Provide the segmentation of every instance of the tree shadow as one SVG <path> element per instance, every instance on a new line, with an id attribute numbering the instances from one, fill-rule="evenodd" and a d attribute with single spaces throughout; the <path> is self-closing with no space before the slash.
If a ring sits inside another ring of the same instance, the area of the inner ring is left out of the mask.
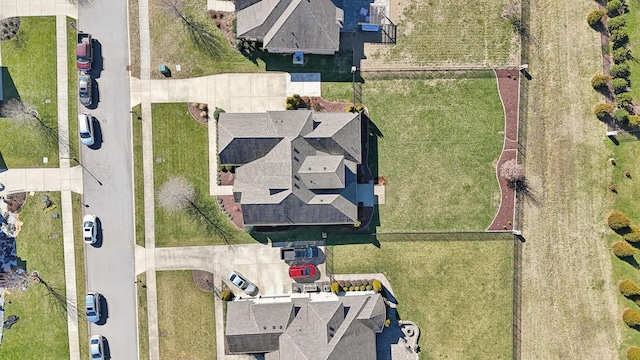
<path id="1" fill-rule="evenodd" d="M 205 228 L 209 233 L 218 235 L 226 244 L 234 244 L 234 228 L 232 228 L 230 222 L 224 217 L 222 212 L 215 202 L 206 200 L 197 196 L 193 201 L 189 201 L 190 205 L 188 209 L 189 213 L 197 219 Z"/>
<path id="2" fill-rule="evenodd" d="M 536 192 L 532 188 L 527 180 L 523 178 L 523 179 L 518 180 L 507 183 L 509 187 L 518 193 L 523 195 L 527 201 L 531 202 L 535 207 L 540 207 L 541 205 L 539 198 Z"/>
<path id="3" fill-rule="evenodd" d="M 623 256 L 625 257 L 620 257 L 618 258 L 624 261 L 636 269 L 640 269 L 640 265 L 637 261 L 634 256 Z"/>

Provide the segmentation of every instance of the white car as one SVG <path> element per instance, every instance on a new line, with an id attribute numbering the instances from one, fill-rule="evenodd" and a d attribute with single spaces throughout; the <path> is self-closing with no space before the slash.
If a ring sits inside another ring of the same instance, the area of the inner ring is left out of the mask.
<path id="1" fill-rule="evenodd" d="M 83 239 L 86 244 L 95 244 L 97 241 L 97 231 L 96 216 L 91 214 L 86 214 L 83 218 Z"/>
<path id="2" fill-rule="evenodd" d="M 96 292 L 88 292 L 85 297 L 85 311 L 87 319 L 90 322 L 95 323 L 99 322 L 101 317 L 100 300 L 100 294 Z"/>
<path id="3" fill-rule="evenodd" d="M 241 289 L 249 296 L 254 296 L 258 291 L 256 285 L 249 281 L 236 271 L 232 271 L 228 276 L 228 280 Z"/>
<path id="4" fill-rule="evenodd" d="M 93 335 L 90 339 L 90 345 L 91 359 L 99 360 L 103 360 L 105 357 L 104 358 L 103 337 L 100 335 Z"/>
<path id="5" fill-rule="evenodd" d="M 92 146 L 95 141 L 94 136 L 93 121 L 93 117 L 88 113 L 82 113 L 78 115 L 78 129 L 81 143 L 87 146 Z"/>

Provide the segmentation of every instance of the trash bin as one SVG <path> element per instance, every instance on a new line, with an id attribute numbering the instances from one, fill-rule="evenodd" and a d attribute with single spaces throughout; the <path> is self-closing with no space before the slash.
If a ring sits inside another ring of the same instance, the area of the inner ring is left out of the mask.
<path id="1" fill-rule="evenodd" d="M 171 71 L 166 65 L 162 64 L 160 65 L 159 65 L 158 69 L 162 75 L 163 74 L 166 77 L 170 77 L 171 75 Z"/>

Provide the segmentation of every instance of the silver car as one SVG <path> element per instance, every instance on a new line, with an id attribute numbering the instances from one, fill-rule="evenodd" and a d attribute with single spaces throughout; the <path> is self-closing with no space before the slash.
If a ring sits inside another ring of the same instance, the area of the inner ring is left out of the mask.
<path id="1" fill-rule="evenodd" d="M 105 359 L 104 352 L 103 341 L 103 337 L 100 335 L 93 335 L 90 339 L 90 345 L 91 359 L 97 360 L 101 360 Z"/>
<path id="2" fill-rule="evenodd" d="M 246 279 L 246 278 L 236 271 L 232 271 L 228 276 L 228 280 L 245 292 L 248 296 L 254 296 L 258 291 L 256 285 Z"/>
<path id="3" fill-rule="evenodd" d="M 79 93 L 79 97 L 81 104 L 88 108 L 92 103 L 92 81 L 90 76 L 86 74 L 80 73 L 79 76 L 79 81 L 78 85 Z"/>
<path id="4" fill-rule="evenodd" d="M 86 244 L 95 244 L 97 240 L 97 228 L 96 219 L 95 215 L 90 214 L 86 214 L 83 218 L 83 239 Z"/>
<path id="5" fill-rule="evenodd" d="M 85 310 L 87 319 L 89 322 L 96 323 L 100 320 L 101 315 L 100 308 L 100 294 L 96 292 L 90 292 L 86 294 L 85 301 Z"/>

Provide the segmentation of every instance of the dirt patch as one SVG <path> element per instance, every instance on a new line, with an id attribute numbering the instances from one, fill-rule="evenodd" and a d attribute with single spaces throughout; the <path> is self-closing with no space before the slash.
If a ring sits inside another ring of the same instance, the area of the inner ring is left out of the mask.
<path id="1" fill-rule="evenodd" d="M 209 120 L 208 111 L 208 105 L 203 103 L 189 103 L 188 108 L 189 112 L 193 119 L 202 124 L 207 125 Z"/>
<path id="2" fill-rule="evenodd" d="M 192 270 L 192 276 L 194 283 L 201 291 L 208 292 L 213 292 L 214 288 L 214 277 L 213 273 L 205 271 L 197 270 Z"/>
<path id="3" fill-rule="evenodd" d="M 16 213 L 20 211 L 24 205 L 26 201 L 27 197 L 26 191 L 21 193 L 10 194 L 3 200 L 7 205 L 7 210 L 10 212 Z"/>
<path id="4" fill-rule="evenodd" d="M 224 12 L 213 10 L 208 10 L 208 14 L 210 18 L 214 23 L 219 30 L 220 30 L 231 45 L 234 46 L 235 42 L 235 36 L 233 26 L 234 21 L 236 17 L 235 13 Z"/>

